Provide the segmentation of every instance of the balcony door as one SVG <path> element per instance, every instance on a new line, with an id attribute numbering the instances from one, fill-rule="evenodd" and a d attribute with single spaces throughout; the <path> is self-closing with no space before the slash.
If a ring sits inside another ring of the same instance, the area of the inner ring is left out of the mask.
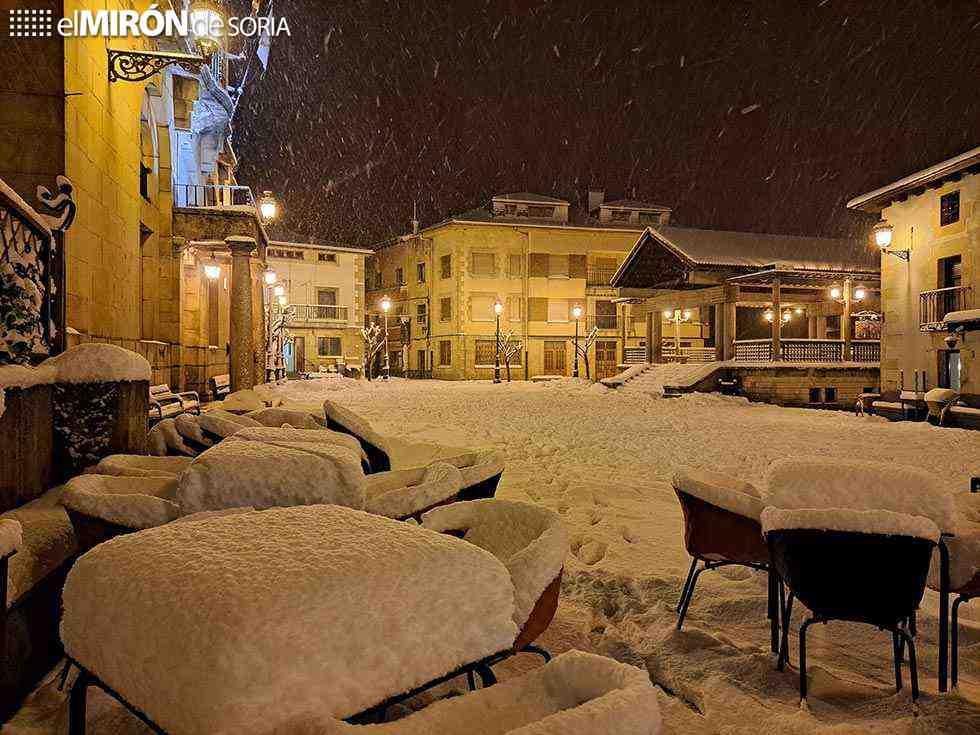
<path id="1" fill-rule="evenodd" d="M 334 288 L 319 288 L 317 291 L 317 313 L 316 315 L 318 319 L 332 319 L 336 318 L 338 301 L 338 291 Z"/>
<path id="2" fill-rule="evenodd" d="M 293 341 L 295 369 L 296 373 L 302 373 L 306 371 L 305 360 L 305 337 L 301 336 L 294 336 Z"/>
<path id="3" fill-rule="evenodd" d="M 941 350 L 938 352 L 939 360 L 939 387 L 951 389 L 957 392 L 961 391 L 961 373 L 960 352 L 957 350 Z"/>

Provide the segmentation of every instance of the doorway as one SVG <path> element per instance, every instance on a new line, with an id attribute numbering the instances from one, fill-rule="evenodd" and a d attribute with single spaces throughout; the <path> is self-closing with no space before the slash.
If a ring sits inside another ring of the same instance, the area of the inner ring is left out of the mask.
<path id="1" fill-rule="evenodd" d="M 566 343 L 563 341 L 546 341 L 544 344 L 544 370 L 546 375 L 558 375 L 562 376 L 566 375 Z"/>
<path id="2" fill-rule="evenodd" d="M 612 377 L 617 374 L 617 342 L 614 340 L 600 340 L 595 343 L 595 379 L 599 380 L 603 378 Z"/>
<path id="3" fill-rule="evenodd" d="M 293 336 L 293 343 L 294 353 L 295 373 L 302 373 L 306 372 L 305 357 L 305 337 L 301 336 Z"/>

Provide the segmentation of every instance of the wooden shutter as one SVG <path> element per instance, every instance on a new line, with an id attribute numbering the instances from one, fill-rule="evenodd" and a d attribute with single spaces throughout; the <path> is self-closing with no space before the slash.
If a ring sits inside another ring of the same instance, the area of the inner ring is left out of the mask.
<path id="1" fill-rule="evenodd" d="M 528 317 L 529 321 L 536 321 L 545 322 L 548 318 L 548 298 L 530 297 L 527 299 L 528 309 Z"/>
<path id="2" fill-rule="evenodd" d="M 587 270 L 587 256 L 584 254 L 572 254 L 568 256 L 569 258 L 569 277 L 585 279 Z"/>
<path id="3" fill-rule="evenodd" d="M 549 255 L 545 253 L 529 253 L 529 277 L 548 277 L 549 273 Z"/>

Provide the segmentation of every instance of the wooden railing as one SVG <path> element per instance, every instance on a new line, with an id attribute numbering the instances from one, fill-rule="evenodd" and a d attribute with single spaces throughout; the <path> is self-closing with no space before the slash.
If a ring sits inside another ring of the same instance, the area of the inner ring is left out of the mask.
<path id="1" fill-rule="evenodd" d="M 672 341 L 665 341 L 662 348 L 662 358 L 667 362 L 700 363 L 714 362 L 717 358 L 715 348 L 711 347 L 684 347 L 680 348 L 680 353 L 676 352 Z"/>
<path id="2" fill-rule="evenodd" d="M 788 363 L 838 363 L 845 362 L 844 358 L 845 346 L 843 340 L 791 339 L 783 339 L 780 343 L 782 353 L 781 360 Z M 754 340 L 737 340 L 734 344 L 735 361 L 740 362 L 773 362 L 772 343 L 771 339 L 756 339 Z M 880 342 L 876 340 L 853 340 L 851 344 L 851 353 L 850 362 L 865 363 L 880 363 Z"/>
<path id="3" fill-rule="evenodd" d="M 920 331 L 934 331 L 942 328 L 945 315 L 952 312 L 973 308 L 972 289 L 968 286 L 957 286 L 921 292 L 919 304 L 920 310 Z"/>
<path id="4" fill-rule="evenodd" d="M 586 285 L 592 287 L 610 287 L 612 278 L 616 272 L 616 268 L 589 266 L 587 268 L 586 281 Z"/>
<path id="5" fill-rule="evenodd" d="M 301 305 L 293 305 L 294 315 L 289 321 L 294 322 L 325 321 L 340 321 L 345 322 L 349 321 L 349 308 L 345 306 L 327 305 L 313 305 L 303 304 Z"/>
<path id="6" fill-rule="evenodd" d="M 734 343 L 734 353 L 736 361 L 752 362 L 768 362 L 772 360 L 772 341 L 768 339 L 757 339 L 753 340 L 736 340 Z"/>
<path id="7" fill-rule="evenodd" d="M 852 362 L 866 363 L 880 363 L 881 355 L 880 341 L 876 340 L 854 340 L 851 345 L 852 354 L 851 359 Z"/>
<path id="8" fill-rule="evenodd" d="M 817 363 L 839 362 L 843 361 L 844 349 L 844 343 L 840 340 L 794 339 L 784 339 L 781 341 L 782 357 L 783 361 L 790 362 Z"/>
<path id="9" fill-rule="evenodd" d="M 174 206 L 193 208 L 218 208 L 238 206 L 255 206 L 255 201 L 250 187 L 233 185 L 214 185 L 178 184 L 174 191 Z"/>

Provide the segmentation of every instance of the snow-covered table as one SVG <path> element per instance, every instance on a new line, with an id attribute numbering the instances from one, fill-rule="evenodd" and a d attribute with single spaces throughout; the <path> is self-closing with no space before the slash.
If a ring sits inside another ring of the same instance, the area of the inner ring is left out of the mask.
<path id="1" fill-rule="evenodd" d="M 462 540 L 403 523 L 336 506 L 310 506 L 245 513 L 205 520 L 174 523 L 104 543 L 78 559 L 65 584 L 62 636 L 67 655 L 84 669 L 73 692 L 73 713 L 84 715 L 84 690 L 93 683 L 107 688 L 169 733 L 187 735 L 254 731 L 257 721 L 274 731 L 277 723 L 347 717 L 471 663 L 508 649 L 516 638 L 514 589 L 507 568 L 488 552 Z"/>

